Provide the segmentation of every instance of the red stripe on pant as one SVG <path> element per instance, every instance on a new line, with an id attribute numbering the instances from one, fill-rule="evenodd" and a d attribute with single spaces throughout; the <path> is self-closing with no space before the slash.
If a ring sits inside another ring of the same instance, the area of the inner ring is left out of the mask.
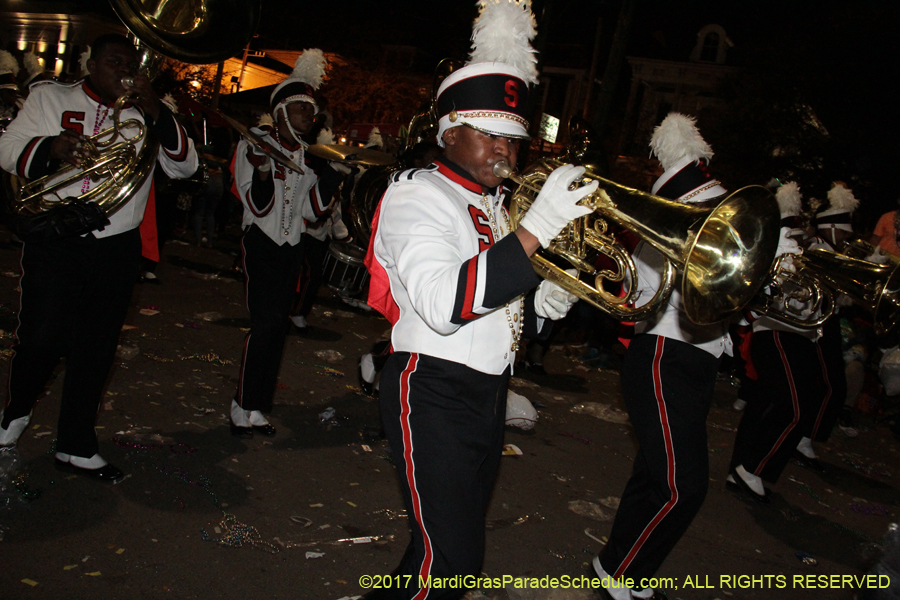
<path id="1" fill-rule="evenodd" d="M 809 438 L 816 439 L 818 431 L 832 396 L 833 390 L 828 374 L 827 365 L 820 345 L 816 344 L 817 354 L 822 371 L 822 374 L 826 389 L 816 420 Z"/>
<path id="2" fill-rule="evenodd" d="M 433 560 L 433 550 L 431 540 L 421 513 L 421 501 L 416 487 L 414 453 L 409 417 L 411 409 L 409 399 L 410 388 L 409 379 L 415 371 L 418 360 L 418 354 L 412 352 L 406 367 L 402 373 L 400 379 L 401 427 L 403 434 L 404 458 L 406 466 L 406 476 L 411 495 L 414 517 L 422 532 L 425 550 L 425 554 L 422 564 L 419 569 L 419 576 L 427 580 Z M 424 587 L 414 596 L 413 600 L 422 600 L 427 597 L 429 588 Z"/>
<path id="3" fill-rule="evenodd" d="M 671 432 L 663 392 L 660 367 L 666 338 L 661 336 L 657 338 L 652 373 L 656 400 L 660 418 L 660 423 L 665 443 L 667 466 L 667 480 L 670 493 L 670 498 L 644 529 L 612 577 L 617 579 L 621 578 L 636 556 L 647 539 L 658 525 L 677 504 L 679 496 L 675 479 L 675 458 Z"/>
<path id="4" fill-rule="evenodd" d="M 800 410 L 797 389 L 790 365 L 783 347 L 778 330 L 773 332 L 773 338 L 785 369 L 785 374 L 790 387 L 794 417 L 790 424 L 787 426 L 769 452 L 760 462 L 754 472 L 755 475 L 760 476 L 767 463 L 778 450 L 786 438 L 798 423 L 800 418 Z"/>

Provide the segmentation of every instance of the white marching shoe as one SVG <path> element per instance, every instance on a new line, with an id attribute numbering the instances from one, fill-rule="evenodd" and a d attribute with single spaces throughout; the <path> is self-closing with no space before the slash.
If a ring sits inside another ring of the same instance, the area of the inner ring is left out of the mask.
<path id="1" fill-rule="evenodd" d="M 15 445 L 18 439 L 30 422 L 31 414 L 12 420 L 7 428 L 3 428 L 1 423 L 0 426 L 0 446 L 10 446 Z M 4 412 L 0 411 L 0 424 L 2 421 Z"/>
<path id="2" fill-rule="evenodd" d="M 76 456 L 60 452 L 57 452 L 55 456 L 55 463 L 58 470 L 82 475 L 93 479 L 115 483 L 123 479 L 125 475 L 121 470 L 110 464 L 97 453 L 88 458 Z"/>

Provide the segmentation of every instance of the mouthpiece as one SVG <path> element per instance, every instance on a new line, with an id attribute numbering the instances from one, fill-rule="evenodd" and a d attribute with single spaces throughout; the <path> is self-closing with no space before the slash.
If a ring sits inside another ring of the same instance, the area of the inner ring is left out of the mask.
<path id="1" fill-rule="evenodd" d="M 134 78 L 130 77 L 125 77 L 120 80 L 122 85 L 126 88 L 130 88 L 134 86 L 135 81 Z"/>
<path id="2" fill-rule="evenodd" d="M 502 178 L 507 178 L 514 173 L 506 161 L 501 161 L 496 163 L 493 167 L 492 171 L 495 176 Z"/>

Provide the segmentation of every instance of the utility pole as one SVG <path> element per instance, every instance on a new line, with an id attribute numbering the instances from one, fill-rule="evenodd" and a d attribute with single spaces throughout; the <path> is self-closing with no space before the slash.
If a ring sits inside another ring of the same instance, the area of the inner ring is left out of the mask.
<path id="1" fill-rule="evenodd" d="M 224 68 L 224 61 L 220 61 L 217 66 L 217 71 L 214 80 L 214 89 L 211 102 L 211 107 L 213 110 L 217 110 L 220 96 L 221 84 Z"/>
<path id="2" fill-rule="evenodd" d="M 600 87 L 597 105 L 595 109 L 592 124 L 597 134 L 604 139 L 611 105 L 618 79 L 624 59 L 625 51 L 633 20 L 637 0 L 623 0 L 619 13 L 611 49 L 606 68 Z"/>
<path id="3" fill-rule="evenodd" d="M 250 41 L 248 41 L 247 45 L 244 50 L 243 55 L 240 73 L 236 88 L 235 93 L 240 92 L 245 71 L 247 63 L 250 50 Z"/>
<path id="4" fill-rule="evenodd" d="M 602 27 L 602 15 L 598 16 L 597 28 L 592 58 L 588 76 L 582 115 L 585 119 L 589 119 L 590 113 L 590 103 L 599 56 Z"/>

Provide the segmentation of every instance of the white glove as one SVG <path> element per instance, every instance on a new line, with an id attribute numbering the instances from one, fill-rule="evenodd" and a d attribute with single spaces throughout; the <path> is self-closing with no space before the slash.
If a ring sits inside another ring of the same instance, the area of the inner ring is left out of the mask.
<path id="1" fill-rule="evenodd" d="M 780 232 L 780 236 L 776 253 L 776 261 L 780 256 L 793 254 L 800 255 L 802 251 L 798 243 L 792 238 L 787 236 L 788 228 L 781 228 Z M 781 267 L 790 272 L 796 272 L 796 268 L 791 257 L 787 255 L 781 262 Z"/>
<path id="2" fill-rule="evenodd" d="M 351 168 L 347 165 L 341 162 L 337 161 L 333 161 L 329 163 L 329 166 L 337 172 L 344 175 L 348 175 L 352 172 Z"/>
<path id="3" fill-rule="evenodd" d="M 776 257 L 785 254 L 802 254 L 802 250 L 796 240 L 788 235 L 789 230 L 786 228 L 781 228 L 778 245 L 776 253 Z"/>
<path id="4" fill-rule="evenodd" d="M 836 306 L 844 308 L 854 305 L 854 301 L 847 295 L 842 293 L 837 296 L 835 302 Z"/>
<path id="5" fill-rule="evenodd" d="M 558 285 L 549 281 L 543 281 L 535 293 L 535 312 L 539 317 L 552 320 L 559 320 L 565 317 L 571 307 L 579 298 Z M 570 274 L 575 270 L 569 270 Z"/>
<path id="6" fill-rule="evenodd" d="M 537 237 L 542 247 L 547 248 L 550 243 L 570 221 L 591 213 L 592 209 L 576 204 L 579 200 L 597 190 L 599 183 L 595 181 L 588 185 L 569 191 L 569 186 L 583 175 L 586 169 L 569 164 L 555 169 L 547 179 L 537 197 L 519 225 Z"/>
<path id="7" fill-rule="evenodd" d="M 865 258 L 866 261 L 875 263 L 880 264 L 888 264 L 890 261 L 890 257 L 885 253 L 881 247 L 876 247 L 875 251 L 870 255 Z"/>

